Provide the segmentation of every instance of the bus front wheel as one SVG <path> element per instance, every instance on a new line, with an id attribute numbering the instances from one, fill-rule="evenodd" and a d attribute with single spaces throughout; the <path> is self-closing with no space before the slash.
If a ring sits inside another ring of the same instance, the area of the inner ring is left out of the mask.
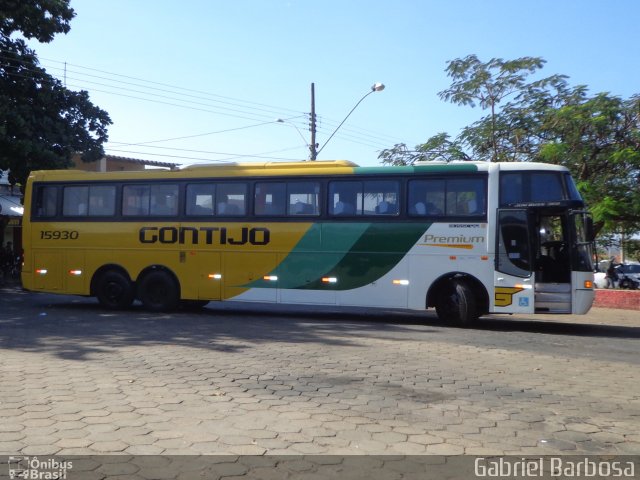
<path id="1" fill-rule="evenodd" d="M 463 280 L 451 280 L 443 289 L 440 293 L 436 302 L 436 313 L 440 319 L 463 327 L 469 326 L 474 323 L 478 317 L 476 301 L 473 291 L 467 283 Z"/>
<path id="2" fill-rule="evenodd" d="M 160 312 L 173 310 L 177 308 L 180 298 L 179 286 L 173 277 L 168 273 L 161 270 L 157 270 L 146 274 L 140 281 L 138 285 L 138 296 L 144 307 L 148 310 L 156 312 Z"/>
<path id="3" fill-rule="evenodd" d="M 132 305 L 134 298 L 134 290 L 131 281 L 123 274 L 117 271 L 112 270 L 104 273 L 99 277 L 97 284 L 96 296 L 99 302 L 103 307 L 114 310 L 125 309 Z"/>

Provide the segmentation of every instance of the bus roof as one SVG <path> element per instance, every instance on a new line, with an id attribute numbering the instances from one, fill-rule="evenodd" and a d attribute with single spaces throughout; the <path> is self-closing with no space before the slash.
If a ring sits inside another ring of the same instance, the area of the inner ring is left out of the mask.
<path id="1" fill-rule="evenodd" d="M 121 171 L 95 172 L 79 170 L 44 170 L 31 172 L 30 178 L 34 181 L 72 181 L 95 180 L 118 180 L 187 178 L 268 176 L 354 174 L 389 174 L 436 173 L 459 173 L 498 170 L 514 171 L 525 170 L 568 171 L 565 167 L 545 163 L 525 162 L 466 162 L 462 161 L 446 162 L 419 162 L 410 166 L 385 166 L 361 167 L 351 161 L 341 160 L 328 161 L 270 162 L 261 163 L 255 162 L 193 165 L 174 170 L 152 169 L 137 171 Z"/>

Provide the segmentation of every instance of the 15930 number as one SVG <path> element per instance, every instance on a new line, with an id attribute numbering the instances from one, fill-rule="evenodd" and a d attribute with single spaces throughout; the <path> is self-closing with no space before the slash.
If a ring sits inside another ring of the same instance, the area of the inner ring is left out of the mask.
<path id="1" fill-rule="evenodd" d="M 40 240 L 75 240 L 79 238 L 79 231 L 56 230 L 51 231 L 41 231 Z"/>

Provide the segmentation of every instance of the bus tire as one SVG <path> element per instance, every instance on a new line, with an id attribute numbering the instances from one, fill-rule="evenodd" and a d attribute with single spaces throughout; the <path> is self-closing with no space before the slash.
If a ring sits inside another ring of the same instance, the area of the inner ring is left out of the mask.
<path id="1" fill-rule="evenodd" d="M 132 283 L 126 275 L 120 272 L 114 270 L 110 270 L 101 274 L 96 285 L 96 296 L 100 304 L 107 309 L 116 310 L 125 309 L 130 307 L 134 300 L 134 289 Z"/>
<path id="2" fill-rule="evenodd" d="M 457 280 L 453 279 L 442 290 L 436 301 L 436 311 L 439 319 L 462 327 L 466 327 L 470 326 L 477 320 L 478 316 L 475 295 L 469 285 L 463 280 Z"/>
<path id="3" fill-rule="evenodd" d="M 156 270 L 148 273 L 141 279 L 138 285 L 138 296 L 143 305 L 147 310 L 155 312 L 164 312 L 174 310 L 177 308 L 180 298 L 179 287 L 175 279 L 167 272 L 160 270 Z"/>

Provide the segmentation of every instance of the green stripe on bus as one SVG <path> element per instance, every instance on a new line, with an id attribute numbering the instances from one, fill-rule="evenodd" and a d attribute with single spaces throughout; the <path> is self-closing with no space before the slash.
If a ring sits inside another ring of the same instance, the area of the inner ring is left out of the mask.
<path id="1" fill-rule="evenodd" d="M 269 275 L 278 277 L 277 285 L 267 285 L 261 279 L 250 283 L 245 287 L 274 287 L 290 289 L 303 288 L 312 281 L 318 279 L 322 272 L 329 270 L 339 263 L 346 253 L 350 251 L 369 226 L 369 223 L 317 223 L 312 225 L 292 250 Z"/>
<path id="2" fill-rule="evenodd" d="M 373 223 L 367 229 L 350 250 L 333 268 L 327 270 L 314 281 L 306 285 L 304 289 L 335 290 L 347 290 L 362 287 L 379 279 L 395 267 L 428 229 L 430 224 L 417 223 L 395 224 Z M 322 283 L 322 277 L 332 277 L 337 279 L 336 283 Z"/>
<path id="3" fill-rule="evenodd" d="M 375 167 L 358 167 L 354 168 L 354 174 L 358 175 L 361 174 L 405 174 L 428 173 L 454 173 L 475 172 L 479 171 L 477 165 L 462 163 L 458 163 L 454 164 L 436 164 L 426 165 Z"/>
<path id="4" fill-rule="evenodd" d="M 278 283 L 269 285 L 260 280 L 252 282 L 244 287 L 326 290 L 344 290 L 356 288 L 369 284 L 389 272 L 406 254 L 409 250 L 428 229 L 431 224 L 419 223 L 394 224 L 374 223 L 357 223 L 336 223 L 314 224 L 295 247 L 269 275 L 278 277 Z M 323 277 L 336 277 L 337 283 L 322 282 Z"/>

